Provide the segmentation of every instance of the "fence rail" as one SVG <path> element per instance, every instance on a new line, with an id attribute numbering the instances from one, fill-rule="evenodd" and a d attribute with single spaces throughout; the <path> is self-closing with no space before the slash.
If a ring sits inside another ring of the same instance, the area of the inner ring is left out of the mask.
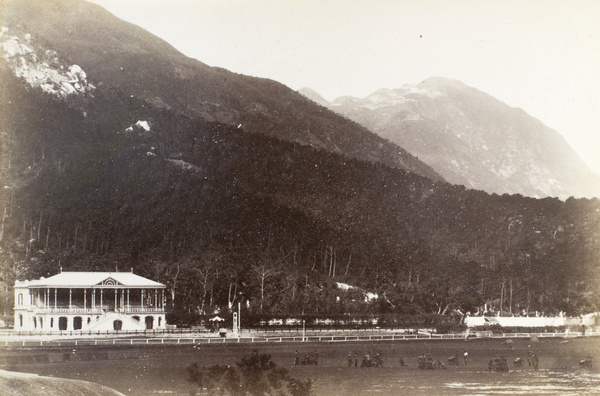
<path id="1" fill-rule="evenodd" d="M 0 341 L 0 346 L 10 347 L 90 346 L 128 345 L 132 346 L 153 345 L 192 345 L 215 344 L 252 343 L 272 343 L 323 342 L 407 341 L 416 340 L 440 340 L 465 339 L 465 334 L 378 334 L 376 335 L 324 335 L 290 336 L 219 337 L 158 337 L 136 338 L 76 338 L 43 340 L 37 339 L 25 339 L 21 340 L 14 338 Z M 564 333 L 509 333 L 486 335 L 469 335 L 469 338 L 483 338 L 506 339 L 539 337 L 540 338 L 573 338 L 582 336 L 581 332 L 568 332 Z M 585 333 L 588 336 L 600 336 L 599 331 Z"/>

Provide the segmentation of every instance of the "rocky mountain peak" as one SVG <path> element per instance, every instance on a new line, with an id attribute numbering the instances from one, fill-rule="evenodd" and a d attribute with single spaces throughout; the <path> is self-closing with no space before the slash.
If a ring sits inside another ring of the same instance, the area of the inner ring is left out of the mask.
<path id="1" fill-rule="evenodd" d="M 592 173 L 559 133 L 546 126 L 520 109 L 511 107 L 483 92 L 455 80 L 433 77 L 416 84 L 405 85 L 397 89 L 381 89 L 363 98 L 347 96 L 339 98 L 329 104 L 329 108 L 355 121 L 383 137 L 403 147 L 429 165 L 448 181 L 492 193 L 522 194 L 534 197 L 559 197 L 564 199 L 570 196 L 589 197 L 600 196 L 600 178 Z"/>

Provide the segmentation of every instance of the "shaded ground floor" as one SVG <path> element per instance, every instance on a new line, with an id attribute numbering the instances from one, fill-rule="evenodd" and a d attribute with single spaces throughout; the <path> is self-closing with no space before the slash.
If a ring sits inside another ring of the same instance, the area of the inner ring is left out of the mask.
<path id="1" fill-rule="evenodd" d="M 129 313 L 125 312 L 108 312 L 92 310 L 73 310 L 65 309 L 63 310 L 51 310 L 50 312 L 38 311 L 23 311 L 15 313 L 15 331 L 22 331 L 44 332 L 65 331 L 119 331 L 123 330 L 130 331 L 139 330 L 166 329 L 165 312 L 151 312 L 146 311 Z"/>

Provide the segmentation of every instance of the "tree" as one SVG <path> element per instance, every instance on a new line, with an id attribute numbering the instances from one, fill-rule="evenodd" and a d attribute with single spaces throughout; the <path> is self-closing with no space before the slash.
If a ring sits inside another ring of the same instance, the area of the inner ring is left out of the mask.
<path id="1" fill-rule="evenodd" d="M 276 264 L 279 264 L 268 255 L 266 254 L 259 254 L 251 271 L 255 281 L 257 281 L 260 294 L 260 311 L 261 315 L 264 311 L 265 295 L 265 290 L 268 284 L 267 285 L 268 280 L 277 275 L 280 267 Z"/>
<path id="2" fill-rule="evenodd" d="M 209 395 L 248 395 L 259 396 L 269 394 L 273 394 L 293 396 L 311 396 L 312 380 L 299 380 L 289 376 L 289 370 L 279 367 L 272 361 L 270 354 L 260 354 L 255 350 L 251 356 L 243 358 L 233 366 L 229 365 L 216 365 L 208 367 L 200 367 L 197 363 L 193 363 L 187 367 L 188 381 L 196 385 L 199 390 L 206 390 Z"/>

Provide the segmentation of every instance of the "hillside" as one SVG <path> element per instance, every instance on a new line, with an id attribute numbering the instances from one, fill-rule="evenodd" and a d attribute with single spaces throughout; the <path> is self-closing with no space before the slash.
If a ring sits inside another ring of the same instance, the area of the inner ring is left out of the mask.
<path id="1" fill-rule="evenodd" d="M 10 317 L 13 280 L 47 276 L 65 270 L 110 270 L 127 268 L 167 285 L 170 323 L 193 323 L 203 315 L 244 302 L 244 319 L 256 315 L 427 313 L 476 312 L 485 308 L 505 312 L 590 312 L 600 309 L 597 291 L 600 286 L 600 201 L 596 199 L 536 199 L 515 195 L 492 195 L 439 181 L 392 166 L 247 130 L 247 124 L 218 122 L 141 95 L 132 95 L 127 80 L 117 85 L 121 69 L 108 73 L 109 85 L 72 58 L 42 48 L 56 48 L 61 40 L 41 42 L 23 32 L 18 41 L 8 30 L 0 38 L 4 55 L 0 64 L 1 121 L 0 172 L 0 213 L 1 311 Z M 360 291 L 337 290 L 336 282 L 344 282 L 378 294 L 380 298 L 366 303 Z M 138 77 L 139 92 L 153 90 L 157 81 Z M 68 37 L 81 37 L 87 33 L 73 30 Z M 94 41 L 86 41 L 89 52 L 96 48 Z"/>
<path id="2" fill-rule="evenodd" d="M 429 165 L 451 183 L 495 193 L 523 194 L 534 197 L 600 197 L 600 177 L 592 173 L 560 135 L 520 109 L 512 108 L 488 95 L 460 82 L 439 78 L 430 78 L 418 84 L 405 86 L 398 89 L 382 89 L 364 98 L 341 97 L 328 104 L 321 100 L 317 102 L 357 122 L 383 137 L 403 147 Z"/>
<path id="3" fill-rule="evenodd" d="M 79 0 L 7 0 L 0 3 L 3 25 L 11 29 L 5 33 L 5 38 L 14 37 L 31 47 L 38 58 L 53 50 L 62 61 L 77 65 L 86 73 L 88 80 L 100 87 L 117 88 L 128 94 L 162 108 L 171 110 L 191 118 L 196 118 L 242 127 L 246 131 L 265 135 L 314 147 L 360 159 L 412 171 L 435 180 L 441 180 L 440 176 L 401 148 L 383 139 L 362 127 L 315 104 L 296 92 L 275 81 L 244 76 L 223 69 L 212 67 L 184 56 L 167 43 L 138 27 L 120 20 L 99 6 Z M 27 34 L 31 41 L 24 40 Z"/>

